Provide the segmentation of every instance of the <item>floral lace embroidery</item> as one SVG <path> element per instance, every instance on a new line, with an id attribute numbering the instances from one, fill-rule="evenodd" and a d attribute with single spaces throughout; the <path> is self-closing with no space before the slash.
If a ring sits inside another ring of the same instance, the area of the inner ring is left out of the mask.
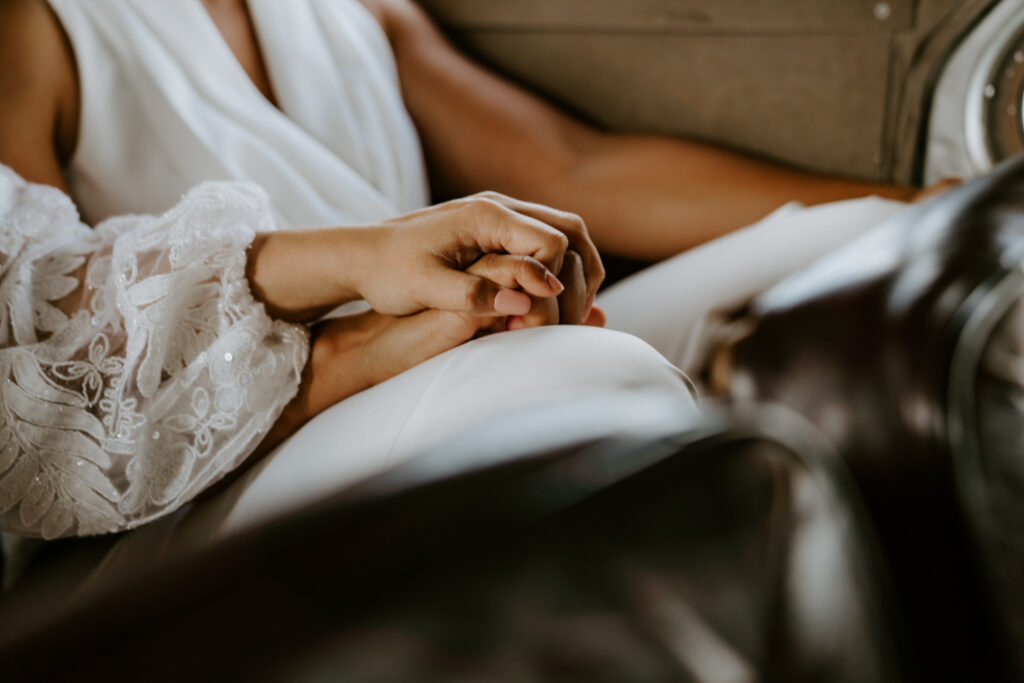
<path id="1" fill-rule="evenodd" d="M 110 532 L 133 527 L 176 509 L 238 465 L 250 453 L 296 391 L 309 348 L 306 328 L 272 320 L 252 297 L 245 276 L 245 250 L 256 232 L 274 229 L 266 194 L 250 184 L 202 184 L 164 216 L 128 216 L 111 219 L 91 230 L 80 222 L 70 199 L 55 189 L 26 183 L 10 170 L 0 167 L 0 529 L 47 538 Z M 75 301 L 70 316 L 57 303 Z"/>

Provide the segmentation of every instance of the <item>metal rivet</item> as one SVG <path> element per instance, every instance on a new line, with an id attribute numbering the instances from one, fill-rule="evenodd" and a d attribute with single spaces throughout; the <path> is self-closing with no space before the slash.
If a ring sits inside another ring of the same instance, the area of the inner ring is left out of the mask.
<path id="1" fill-rule="evenodd" d="M 996 93 L 996 87 L 992 84 L 987 84 L 984 88 L 983 93 L 986 98 L 990 99 L 994 97 Z"/>
<path id="2" fill-rule="evenodd" d="M 157 440 L 160 438 L 160 432 L 158 431 L 154 431 L 152 435 L 152 439 Z"/>
<path id="3" fill-rule="evenodd" d="M 885 21 L 891 16 L 892 10 L 891 6 L 886 2 L 880 2 L 875 5 L 873 11 L 875 18 L 880 21 Z"/>
<path id="4" fill-rule="evenodd" d="M 227 362 L 231 362 L 233 359 L 233 354 L 229 352 L 224 354 L 224 357 Z"/>

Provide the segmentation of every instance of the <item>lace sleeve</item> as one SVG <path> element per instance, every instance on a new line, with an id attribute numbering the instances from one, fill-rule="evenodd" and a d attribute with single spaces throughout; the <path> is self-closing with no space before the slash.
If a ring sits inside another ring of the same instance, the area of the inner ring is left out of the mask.
<path id="1" fill-rule="evenodd" d="M 80 222 L 72 202 L 56 189 L 26 183 L 0 164 L 0 530 L 47 538 L 110 532 L 131 528 L 174 510 L 245 460 L 296 391 L 309 348 L 306 328 L 271 319 L 251 295 L 245 275 L 245 250 L 257 232 L 272 229 L 270 204 L 261 189 L 245 184 L 205 184 L 188 193 L 180 204 L 163 216 L 131 216 L 112 219 L 92 230 Z M 56 302 L 81 299 L 70 315 Z"/>

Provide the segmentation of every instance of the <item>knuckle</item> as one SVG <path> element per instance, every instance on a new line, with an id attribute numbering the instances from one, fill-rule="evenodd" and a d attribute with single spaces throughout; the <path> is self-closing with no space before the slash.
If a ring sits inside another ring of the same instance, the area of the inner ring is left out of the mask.
<path id="1" fill-rule="evenodd" d="M 481 301 L 485 293 L 485 286 L 483 280 L 477 279 L 467 280 L 462 293 L 462 303 L 465 310 L 475 310 Z"/>
<path id="2" fill-rule="evenodd" d="M 472 195 L 454 201 L 453 203 L 463 211 L 471 215 L 485 214 L 497 207 L 494 201 L 477 195 Z"/>
<path id="3" fill-rule="evenodd" d="M 493 279 L 499 276 L 503 269 L 503 260 L 499 254 L 495 253 L 485 253 L 466 271 L 479 277 Z"/>
<path id="4" fill-rule="evenodd" d="M 566 221 L 569 227 L 569 229 L 578 234 L 586 234 L 587 230 L 586 225 L 582 217 L 574 213 L 568 213 L 566 216 Z"/>
<path id="5" fill-rule="evenodd" d="M 487 197 L 475 196 L 471 201 L 471 205 L 473 209 L 488 217 L 493 217 L 503 212 L 503 206 L 495 200 Z"/>
<path id="6" fill-rule="evenodd" d="M 480 257 L 477 261 L 477 264 L 483 272 L 493 272 L 500 268 L 502 259 L 500 254 L 492 252 L 489 252 Z"/>
<path id="7" fill-rule="evenodd" d="M 543 266 L 530 257 L 519 257 L 515 259 L 514 264 L 515 274 L 521 279 L 528 277 L 538 272 Z"/>
<path id="8" fill-rule="evenodd" d="M 570 245 L 569 237 L 563 233 L 559 232 L 552 233 L 552 245 L 560 252 L 566 252 Z"/>

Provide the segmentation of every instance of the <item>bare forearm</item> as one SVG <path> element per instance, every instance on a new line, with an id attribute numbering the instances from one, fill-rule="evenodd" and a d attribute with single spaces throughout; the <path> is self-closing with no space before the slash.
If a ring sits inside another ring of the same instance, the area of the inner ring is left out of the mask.
<path id="1" fill-rule="evenodd" d="M 297 231 L 283 231 L 257 235 L 248 251 L 247 273 L 253 293 L 264 305 L 272 316 L 292 321 L 310 321 L 322 316 L 340 304 L 359 298 L 358 285 L 359 275 L 373 249 L 373 228 L 347 228 Z"/>
<path id="2" fill-rule="evenodd" d="M 664 136 L 619 135 L 604 133 L 571 118 L 530 93 L 467 60 L 452 47 L 417 7 L 402 0 L 386 0 L 384 14 L 396 57 L 406 103 L 420 131 L 433 178 L 442 192 L 466 194 L 491 189 L 579 214 L 584 218 L 599 247 L 607 251 L 640 258 L 661 259 L 748 224 L 790 200 L 811 204 L 875 194 L 900 199 L 910 198 L 911 189 L 855 182 L 804 173 L 701 143 Z"/>
<path id="3" fill-rule="evenodd" d="M 549 194 L 538 199 L 580 214 L 584 218 L 597 244 L 606 251 L 657 261 L 751 223 L 789 201 L 799 201 L 808 205 L 870 195 L 909 200 L 917 190 L 908 187 L 858 182 L 803 172 L 701 143 L 659 136 L 602 135 L 579 155 L 580 162 L 559 181 L 539 190 Z"/>

